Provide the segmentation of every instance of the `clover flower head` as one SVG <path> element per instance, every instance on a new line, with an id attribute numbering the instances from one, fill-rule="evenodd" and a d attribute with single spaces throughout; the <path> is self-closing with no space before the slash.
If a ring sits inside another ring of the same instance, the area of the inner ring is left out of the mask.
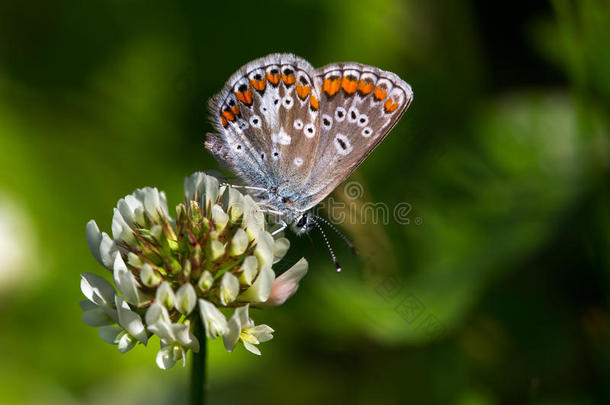
<path id="1" fill-rule="evenodd" d="M 277 278 L 272 266 L 286 254 L 290 244 L 284 237 L 274 238 L 266 229 L 267 219 L 250 196 L 242 194 L 234 188 L 220 185 L 215 177 L 199 172 L 185 179 L 185 200 L 176 207 L 174 218 L 170 216 L 165 194 L 154 188 L 139 189 L 119 201 L 113 215 L 111 236 L 101 231 L 92 219 L 86 226 L 87 243 L 95 259 L 110 271 L 114 285 L 96 274 L 82 273 L 81 290 L 87 299 L 81 302 L 84 323 L 99 328 L 99 334 L 104 341 L 117 345 L 120 352 L 125 353 L 139 343 L 145 345 L 154 334 L 162 344 L 155 361 L 160 368 L 168 369 L 181 360 L 184 364 L 188 350 L 198 352 L 200 344 L 193 331 L 194 322 L 202 322 L 206 337 L 210 339 L 221 337 L 227 350 L 232 351 L 240 340 L 251 353 L 260 354 L 258 344 L 272 339 L 273 329 L 266 325 L 256 325 L 247 313 L 250 306 L 280 305 L 297 291 L 299 280 L 307 273 L 307 261 L 303 259 Z M 232 310 L 233 314 L 228 321 L 225 313 Z"/>

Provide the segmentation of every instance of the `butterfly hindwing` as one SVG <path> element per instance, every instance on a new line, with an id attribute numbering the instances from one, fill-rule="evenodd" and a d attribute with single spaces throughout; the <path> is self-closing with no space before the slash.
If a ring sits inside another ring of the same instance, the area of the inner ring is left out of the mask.
<path id="1" fill-rule="evenodd" d="M 384 71 L 375 67 L 354 63 L 337 63 L 315 70 L 314 80 L 320 94 L 320 137 L 315 154 L 311 157 L 314 162 L 304 188 L 307 194 L 302 197 L 302 210 L 309 209 L 321 201 L 351 174 L 355 169 L 387 135 L 409 106 L 413 98 L 413 93 L 409 85 L 393 73 Z"/>
<path id="2" fill-rule="evenodd" d="M 277 188 L 281 184 L 292 189 L 302 186 L 314 163 L 311 158 L 317 146 L 319 94 L 313 83 L 314 68 L 306 61 L 291 54 L 273 54 L 249 63 L 243 67 L 230 78 L 221 93 L 210 102 L 214 123 L 220 135 L 208 134 L 206 146 L 218 159 L 251 185 L 269 189 Z"/>

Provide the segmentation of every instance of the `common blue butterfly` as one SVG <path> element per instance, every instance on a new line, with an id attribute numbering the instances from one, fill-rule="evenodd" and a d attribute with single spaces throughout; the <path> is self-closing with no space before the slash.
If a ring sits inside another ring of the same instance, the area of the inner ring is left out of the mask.
<path id="1" fill-rule="evenodd" d="M 209 102 L 217 134 L 207 134 L 206 147 L 216 159 L 244 181 L 247 188 L 258 192 L 263 205 L 281 216 L 282 231 L 289 223 L 296 233 L 306 232 L 317 224 L 309 210 L 320 202 L 345 180 L 385 137 L 407 109 L 413 98 L 412 88 L 395 74 L 378 68 L 357 63 L 334 63 L 315 70 L 306 60 L 291 54 L 272 54 L 248 63 L 231 76 L 220 93 Z M 340 268 L 331 250 L 336 266 Z"/>

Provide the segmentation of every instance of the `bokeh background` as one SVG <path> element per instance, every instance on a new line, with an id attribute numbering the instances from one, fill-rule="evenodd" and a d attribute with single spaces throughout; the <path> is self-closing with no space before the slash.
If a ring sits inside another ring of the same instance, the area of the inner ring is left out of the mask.
<path id="1" fill-rule="evenodd" d="M 205 103 L 242 64 L 271 52 L 295 52 L 317 66 L 350 59 L 394 71 L 412 85 L 416 100 L 392 133 L 351 177 L 364 191 L 351 204 L 374 202 L 408 207 L 407 221 L 379 223 L 364 218 L 341 225 L 362 251 L 356 258 L 335 235 L 331 237 L 345 270 L 337 275 L 319 235 L 294 241 L 283 269 L 304 255 L 311 261 L 310 271 L 296 296 L 281 307 L 255 313 L 256 320 L 276 328 L 275 340 L 263 345 L 260 359 L 240 348 L 229 355 L 218 340 L 209 344 L 210 404 L 373 404 L 610 404 L 610 187 L 610 2 L 602 0 L 515 1 L 511 2 L 382 0 L 232 2 L 51 1 L 8 1 L 0 4 L 0 404 L 184 404 L 188 369 L 158 370 L 154 363 L 155 347 L 139 347 L 123 356 L 81 321 L 79 272 L 107 275 L 88 252 L 84 224 L 93 217 L 108 232 L 116 200 L 147 184 L 165 190 L 171 207 L 182 199 L 182 179 L 196 170 L 220 169 L 203 147 L 204 132 L 211 130 Z M 333 198 L 346 202 L 340 186 Z"/>

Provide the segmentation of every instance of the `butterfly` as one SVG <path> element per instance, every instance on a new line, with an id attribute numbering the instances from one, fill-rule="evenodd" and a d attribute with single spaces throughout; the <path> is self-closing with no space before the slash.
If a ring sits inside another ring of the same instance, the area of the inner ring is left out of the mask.
<path id="1" fill-rule="evenodd" d="M 352 173 L 393 128 L 414 99 L 411 87 L 395 74 L 378 68 L 357 63 L 333 63 L 317 69 L 305 60 L 292 54 L 275 53 L 248 63 L 231 76 L 220 93 L 209 101 L 213 124 L 218 133 L 208 133 L 205 145 L 218 161 L 245 182 L 245 188 L 258 192 L 264 206 L 280 216 L 280 232 L 289 225 L 297 234 L 306 232 L 316 225 L 322 230 L 310 210 L 325 198 Z M 322 231 L 338 271 L 339 266 L 326 237 Z"/>

